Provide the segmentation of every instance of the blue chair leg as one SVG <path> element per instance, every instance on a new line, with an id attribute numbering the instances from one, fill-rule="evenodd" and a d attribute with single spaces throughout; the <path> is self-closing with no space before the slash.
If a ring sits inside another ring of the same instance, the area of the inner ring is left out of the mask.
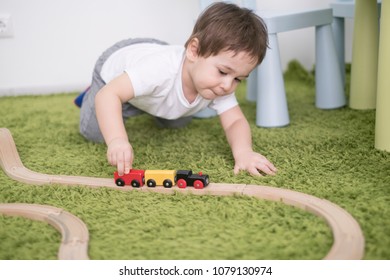
<path id="1" fill-rule="evenodd" d="M 345 22 L 344 18 L 338 17 L 334 17 L 332 25 L 332 29 L 335 43 L 336 47 L 336 52 L 338 55 L 339 62 L 343 85 L 345 85 L 345 40 Z"/>
<path id="2" fill-rule="evenodd" d="M 284 83 L 283 74 L 279 52 L 277 34 L 275 33 L 269 35 L 269 43 L 270 49 L 267 50 L 267 53 L 262 63 L 258 68 L 257 84 L 258 84 L 257 98 L 256 121 L 257 126 L 264 127 L 281 127 L 289 124 L 289 117 Z"/>
<path id="3" fill-rule="evenodd" d="M 316 107 L 323 109 L 333 109 L 342 107 L 346 105 L 346 98 L 340 70 L 339 60 L 336 51 L 331 25 L 324 25 L 316 26 L 316 69 L 315 73 L 316 89 Z"/>
<path id="4" fill-rule="evenodd" d="M 257 91 L 258 71 L 258 67 L 256 67 L 250 74 L 247 80 L 247 90 L 246 97 L 248 101 L 255 102 L 257 99 Z"/>
<path id="5" fill-rule="evenodd" d="M 199 112 L 194 115 L 195 118 L 209 118 L 217 116 L 217 112 L 216 111 L 209 108 L 207 108 L 203 109 L 203 110 Z"/>

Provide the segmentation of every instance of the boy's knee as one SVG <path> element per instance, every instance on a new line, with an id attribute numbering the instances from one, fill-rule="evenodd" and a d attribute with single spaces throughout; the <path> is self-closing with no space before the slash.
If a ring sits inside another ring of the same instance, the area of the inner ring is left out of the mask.
<path id="1" fill-rule="evenodd" d="M 165 119 L 157 117 L 155 117 L 155 121 L 158 127 L 163 128 L 180 128 L 184 127 L 189 124 L 192 120 L 192 116 L 187 116 L 189 117 L 183 117 L 178 119 L 172 120 Z"/>
<path id="2" fill-rule="evenodd" d="M 83 127 L 80 127 L 80 133 L 83 137 L 89 141 L 96 143 L 104 143 L 104 139 L 100 131 L 96 132 L 96 131 L 93 133 L 89 130 Z"/>

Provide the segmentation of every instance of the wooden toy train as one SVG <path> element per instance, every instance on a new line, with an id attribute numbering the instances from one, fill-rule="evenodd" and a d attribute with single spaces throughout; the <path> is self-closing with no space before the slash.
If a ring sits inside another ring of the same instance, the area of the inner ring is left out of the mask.
<path id="1" fill-rule="evenodd" d="M 145 170 L 131 169 L 129 173 L 122 176 L 119 176 L 117 171 L 114 172 L 114 179 L 117 186 L 122 186 L 129 185 L 135 188 L 141 187 L 146 184 L 149 188 L 150 187 L 162 186 L 166 188 L 170 188 L 174 185 L 176 185 L 180 188 L 185 188 L 188 186 L 192 186 L 196 189 L 202 189 L 209 184 L 209 176 L 200 172 L 195 174 L 190 170 Z"/>

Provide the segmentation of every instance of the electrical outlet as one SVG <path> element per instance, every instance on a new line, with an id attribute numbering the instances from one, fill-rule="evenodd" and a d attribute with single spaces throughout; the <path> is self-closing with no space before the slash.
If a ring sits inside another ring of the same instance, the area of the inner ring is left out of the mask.
<path id="1" fill-rule="evenodd" d="M 13 37 L 13 30 L 11 16 L 9 15 L 0 15 L 0 38 L 6 38 Z"/>

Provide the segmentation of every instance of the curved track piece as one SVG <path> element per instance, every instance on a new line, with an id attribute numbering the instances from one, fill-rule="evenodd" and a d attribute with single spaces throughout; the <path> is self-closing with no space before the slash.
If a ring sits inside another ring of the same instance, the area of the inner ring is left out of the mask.
<path id="1" fill-rule="evenodd" d="M 332 230 L 334 242 L 330 250 L 324 259 L 362 259 L 364 255 L 364 238 L 360 226 L 350 214 L 340 207 L 326 200 L 302 193 L 290 190 L 272 187 L 240 184 L 210 184 L 207 188 L 194 190 L 193 188 L 180 189 L 176 186 L 169 189 L 165 188 L 143 188 L 121 187 L 116 186 L 113 179 L 76 176 L 60 176 L 37 173 L 25 168 L 21 161 L 11 134 L 7 128 L 0 128 L 0 164 L 6 174 L 14 179 L 25 183 L 38 185 L 47 184 L 84 185 L 92 187 L 109 187 L 121 190 L 128 190 L 149 191 L 170 194 L 175 192 L 186 193 L 190 193 L 198 195 L 231 195 L 236 194 L 247 195 L 263 199 L 282 202 L 288 205 L 294 206 L 305 210 L 325 219 Z"/>
<path id="2" fill-rule="evenodd" d="M 0 213 L 10 216 L 20 216 L 35 220 L 47 222 L 59 231 L 62 235 L 62 239 L 58 254 L 58 258 L 64 260 L 84 260 L 89 259 L 88 254 L 88 249 L 89 233 L 85 224 L 78 218 L 70 213 L 58 208 L 46 205 L 9 203 L 11 204 L 0 204 Z"/>
<path id="3" fill-rule="evenodd" d="M 41 185 L 50 184 L 82 185 L 93 187 L 99 187 L 106 186 L 116 188 L 118 188 L 112 179 L 77 176 L 68 176 L 64 175 L 60 176 L 40 173 L 38 173 L 26 168 L 23 164 L 20 158 L 13 138 L 9 130 L 5 128 L 0 128 L 0 165 L 7 175 L 15 180 L 29 184 Z"/>

